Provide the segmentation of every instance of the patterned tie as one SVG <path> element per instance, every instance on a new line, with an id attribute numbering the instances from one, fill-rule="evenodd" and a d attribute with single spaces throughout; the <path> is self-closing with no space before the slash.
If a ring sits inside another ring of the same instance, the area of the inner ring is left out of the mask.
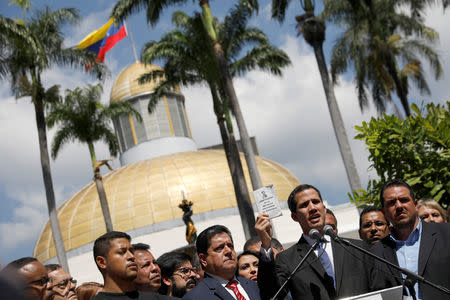
<path id="1" fill-rule="evenodd" d="M 246 300 L 246 299 L 239 291 L 237 286 L 238 282 L 236 280 L 232 280 L 227 283 L 226 287 L 231 289 L 234 293 L 236 296 L 237 300 Z"/>
<path id="2" fill-rule="evenodd" d="M 319 246 L 319 253 L 318 251 L 319 259 L 320 261 L 327 274 L 333 281 L 334 286 L 336 289 L 336 282 L 335 278 L 332 264 L 329 257 L 327 253 L 324 249 L 323 247 L 323 243 L 320 243 Z"/>

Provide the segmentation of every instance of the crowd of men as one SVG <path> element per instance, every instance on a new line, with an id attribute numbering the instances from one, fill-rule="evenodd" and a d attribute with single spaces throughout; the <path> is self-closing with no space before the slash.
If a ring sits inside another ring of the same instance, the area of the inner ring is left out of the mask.
<path id="1" fill-rule="evenodd" d="M 132 245 L 130 236 L 123 232 L 111 231 L 97 238 L 93 247 L 94 260 L 103 278 L 103 284 L 89 282 L 76 287 L 77 281 L 58 264 L 43 265 L 37 259 L 30 257 L 21 258 L 10 263 L 0 273 L 0 288 L 2 299 L 53 300 L 169 299 L 180 298 L 191 300 L 210 299 L 234 300 L 285 299 L 335 299 L 359 295 L 396 286 L 403 286 L 403 295 L 416 299 L 450 299 L 450 229 L 445 212 L 436 207 L 436 202 L 427 200 L 418 202 L 411 187 L 401 180 L 394 180 L 385 184 L 380 194 L 381 207 L 371 206 L 365 208 L 360 212 L 359 229 L 360 240 L 344 239 L 339 237 L 337 220 L 332 211 L 326 208 L 319 190 L 314 186 L 303 184 L 294 189 L 287 200 L 292 220 L 300 225 L 302 233 L 298 242 L 287 249 L 273 237 L 271 223 L 268 214 L 262 214 L 257 217 L 255 228 L 258 235 L 245 242 L 243 253 L 237 256 L 231 232 L 225 226 L 215 225 L 205 229 L 198 236 L 196 242 L 196 254 L 192 257 L 183 252 L 168 252 L 155 259 L 148 245 L 140 243 Z M 377 256 L 418 276 L 418 281 L 372 256 Z M 367 250 L 371 255 L 359 249 Z"/>

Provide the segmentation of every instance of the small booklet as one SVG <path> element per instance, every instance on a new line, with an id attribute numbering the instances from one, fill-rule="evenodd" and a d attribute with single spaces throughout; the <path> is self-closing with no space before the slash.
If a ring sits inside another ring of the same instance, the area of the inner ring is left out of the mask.
<path id="1" fill-rule="evenodd" d="M 269 185 L 264 187 L 263 187 L 254 191 L 253 192 L 254 197 L 259 213 L 267 213 L 271 219 L 282 215 L 282 213 L 278 198 L 275 191 L 273 185 Z"/>

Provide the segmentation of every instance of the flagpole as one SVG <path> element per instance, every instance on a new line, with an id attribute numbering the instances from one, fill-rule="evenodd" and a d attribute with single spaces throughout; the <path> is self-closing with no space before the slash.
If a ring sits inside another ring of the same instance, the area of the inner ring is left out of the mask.
<path id="1" fill-rule="evenodd" d="M 126 18 L 125 22 L 127 29 L 127 33 L 128 31 L 131 42 L 132 48 L 135 58 L 136 62 L 138 62 L 139 61 L 137 55 L 136 49 L 133 37 L 132 38 L 132 33 L 128 25 L 128 21 L 127 23 L 128 18 Z"/>

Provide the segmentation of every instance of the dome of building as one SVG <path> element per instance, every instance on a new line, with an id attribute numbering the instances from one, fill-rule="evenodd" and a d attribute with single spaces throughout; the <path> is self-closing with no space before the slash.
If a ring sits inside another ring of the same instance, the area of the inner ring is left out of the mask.
<path id="1" fill-rule="evenodd" d="M 162 67 L 152 64 L 145 64 L 141 62 L 136 62 L 130 65 L 120 72 L 115 81 L 112 87 L 110 97 L 110 102 L 112 103 L 123 100 L 127 100 L 130 97 L 146 93 L 155 89 L 157 82 L 158 81 L 152 80 L 144 84 L 139 84 L 137 80 L 141 75 L 149 72 L 154 70 L 158 70 L 163 71 Z"/>
<path id="2" fill-rule="evenodd" d="M 219 212 L 237 206 L 232 181 L 224 152 L 220 150 L 198 150 L 167 155 L 126 165 L 105 175 L 103 179 L 113 223 L 114 230 L 125 231 L 135 236 L 158 231 L 173 227 L 176 219 L 182 225 L 182 211 L 178 207 L 185 193 L 188 200 L 193 202 L 194 217 L 213 218 L 221 214 Z M 95 184 L 91 182 L 63 204 L 57 211 L 66 251 L 70 252 L 91 243 L 99 236 L 106 232 L 105 225 Z M 257 156 L 256 161 L 264 185 L 273 184 L 280 201 L 286 200 L 291 190 L 301 182 L 282 166 L 270 160 Z M 49 222 L 47 222 L 38 239 L 34 251 L 34 256 L 44 262 L 56 256 Z M 250 181 L 243 153 L 241 157 L 249 191 L 251 191 Z"/>

